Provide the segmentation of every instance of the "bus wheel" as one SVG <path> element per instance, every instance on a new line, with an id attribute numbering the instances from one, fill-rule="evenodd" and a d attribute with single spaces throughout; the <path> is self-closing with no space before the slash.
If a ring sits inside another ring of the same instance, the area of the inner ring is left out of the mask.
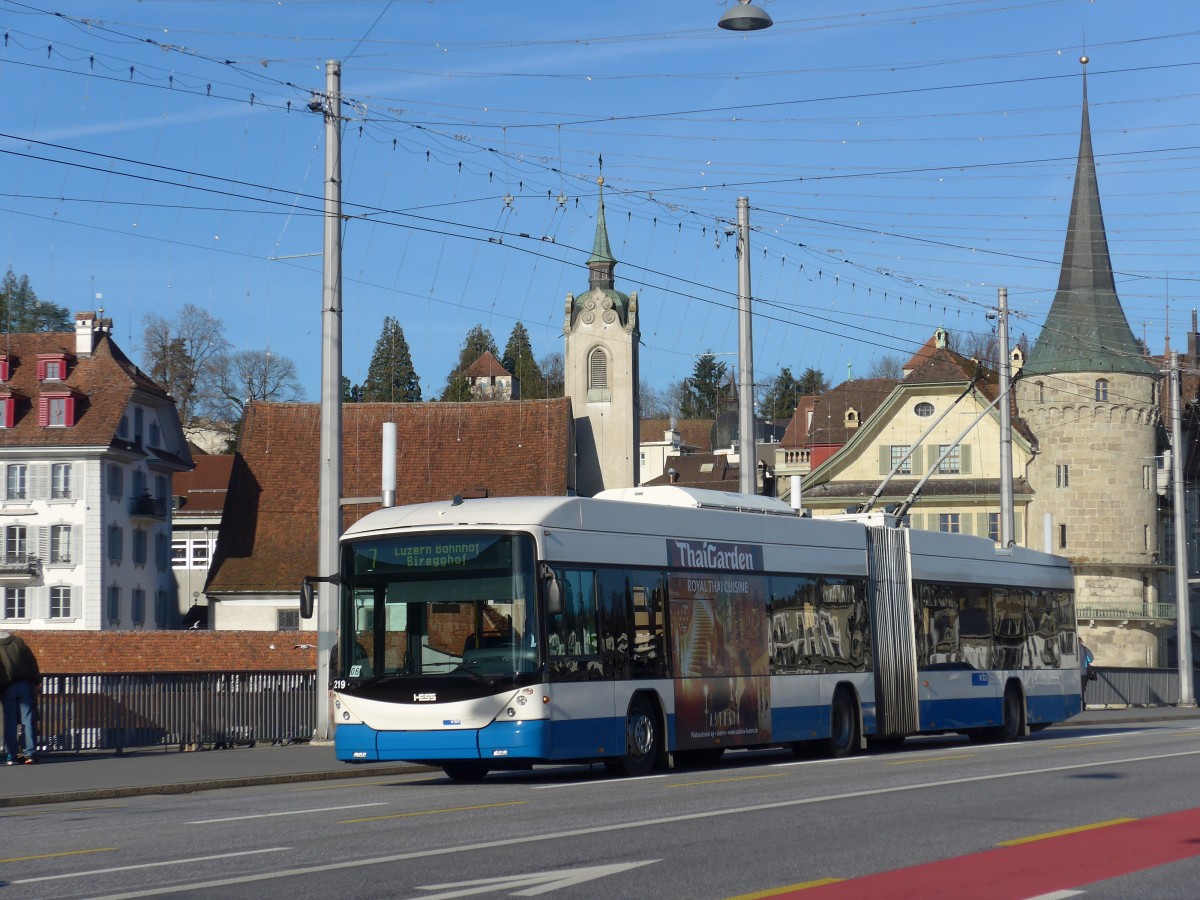
<path id="1" fill-rule="evenodd" d="M 650 773 L 656 764 L 661 742 L 661 738 L 657 719 L 650 703 L 641 696 L 635 696 L 631 701 L 626 720 L 626 750 L 624 755 L 609 768 L 630 777 L 639 777 Z"/>
<path id="2" fill-rule="evenodd" d="M 849 692 L 844 688 L 839 688 L 835 691 L 830 710 L 830 734 L 828 740 L 828 754 L 835 758 L 849 756 L 859 748 L 860 741 L 858 716 L 855 704 Z"/>
<path id="3" fill-rule="evenodd" d="M 447 777 L 456 781 L 480 781 L 488 774 L 489 770 L 488 766 L 482 762 L 476 761 L 461 761 L 443 764 L 443 770 Z"/>
<path id="4" fill-rule="evenodd" d="M 1003 701 L 1002 714 L 1002 723 L 996 731 L 996 739 L 1002 742 L 1012 742 L 1023 736 L 1025 723 L 1024 718 L 1024 709 L 1020 692 L 1015 685 L 1010 684 L 1006 689 Z"/>

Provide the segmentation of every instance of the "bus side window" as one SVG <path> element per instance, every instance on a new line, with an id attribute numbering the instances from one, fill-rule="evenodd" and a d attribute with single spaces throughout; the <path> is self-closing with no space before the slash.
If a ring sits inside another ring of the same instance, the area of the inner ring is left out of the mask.
<path id="1" fill-rule="evenodd" d="M 664 610 L 665 600 L 664 580 L 656 575 L 649 584 L 633 586 L 630 592 L 634 638 L 631 656 L 631 677 L 636 678 L 654 678 L 663 677 L 667 670 L 664 636 L 665 632 Z"/>
<path id="2" fill-rule="evenodd" d="M 598 651 L 597 618 L 597 603 L 594 572 L 590 570 L 565 570 L 560 573 L 563 589 L 563 608 L 561 613 L 549 617 L 547 647 L 552 677 L 556 680 L 580 680 L 599 677 L 598 666 L 592 666 L 583 657 L 594 657 Z"/>

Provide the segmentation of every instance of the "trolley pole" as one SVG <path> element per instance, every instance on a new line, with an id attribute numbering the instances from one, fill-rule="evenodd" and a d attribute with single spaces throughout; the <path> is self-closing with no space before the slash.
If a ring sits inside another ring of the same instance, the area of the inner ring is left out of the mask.
<path id="1" fill-rule="evenodd" d="M 998 295 L 999 391 L 1005 398 L 999 406 L 1000 429 L 1000 538 L 1002 547 L 1011 549 L 1015 540 L 1014 486 L 1013 482 L 1011 404 L 1007 396 L 1011 388 L 1011 361 L 1009 352 L 1007 288 L 999 287 Z"/>
<path id="2" fill-rule="evenodd" d="M 325 173 L 322 325 L 322 369 L 320 417 L 320 461 L 318 527 L 318 574 L 325 577 L 336 575 L 338 566 L 338 543 L 341 531 L 342 445 L 341 400 L 342 352 L 342 280 L 340 134 L 340 61 L 329 60 L 326 66 L 326 95 L 321 106 L 325 123 Z M 318 583 L 317 622 L 317 654 L 316 727 L 313 737 L 317 740 L 332 740 L 333 726 L 328 694 L 331 656 L 337 637 L 337 610 L 340 585 L 322 580 Z"/>
<path id="3" fill-rule="evenodd" d="M 736 244 L 738 263 L 738 310 L 739 332 L 738 374 L 739 403 L 739 491 L 744 494 L 757 494 L 753 361 L 752 335 L 748 207 L 748 197 L 738 197 L 737 204 L 738 234 Z"/>
<path id="4" fill-rule="evenodd" d="M 1174 542 L 1175 546 L 1175 585 L 1177 616 L 1177 657 L 1179 676 L 1179 707 L 1195 707 L 1191 645 L 1190 606 L 1186 525 L 1185 491 L 1183 481 L 1183 447 L 1181 434 L 1182 402 L 1179 355 L 1177 351 L 1171 353 L 1170 364 L 1172 465 Z"/>

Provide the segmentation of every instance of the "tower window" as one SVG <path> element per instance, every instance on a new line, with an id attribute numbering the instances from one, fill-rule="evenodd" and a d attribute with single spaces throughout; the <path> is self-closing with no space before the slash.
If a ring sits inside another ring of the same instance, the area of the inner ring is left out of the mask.
<path id="1" fill-rule="evenodd" d="M 1104 402 L 1108 400 L 1108 390 L 1109 384 L 1107 379 L 1098 379 L 1095 383 L 1095 400 L 1099 402 Z"/>
<path id="2" fill-rule="evenodd" d="M 1060 464 L 1055 466 L 1056 482 L 1056 488 L 1065 488 L 1069 487 L 1069 465 L 1065 464 Z"/>
<path id="3" fill-rule="evenodd" d="M 601 348 L 597 347 L 590 351 L 587 358 L 587 398 L 588 402 L 608 401 L 611 396 L 610 392 L 607 353 Z"/>

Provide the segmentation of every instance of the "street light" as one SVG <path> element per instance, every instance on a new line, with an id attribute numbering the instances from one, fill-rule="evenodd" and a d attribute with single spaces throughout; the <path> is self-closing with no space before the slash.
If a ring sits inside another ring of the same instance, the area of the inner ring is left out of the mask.
<path id="1" fill-rule="evenodd" d="M 753 5 L 747 0 L 738 0 L 737 4 L 724 12 L 717 23 L 719 27 L 727 30 L 738 31 L 754 31 L 768 28 L 773 25 L 773 21 L 765 11 Z"/>

